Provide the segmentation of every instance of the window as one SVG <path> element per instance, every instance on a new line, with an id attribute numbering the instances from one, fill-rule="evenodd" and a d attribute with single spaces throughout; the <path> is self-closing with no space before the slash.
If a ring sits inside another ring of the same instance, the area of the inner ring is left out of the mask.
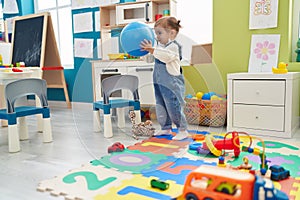
<path id="1" fill-rule="evenodd" d="M 74 69 L 73 50 L 73 44 L 72 25 L 71 2 L 71 0 L 35 0 L 35 13 L 50 12 L 57 43 L 58 48 L 60 55 L 61 63 L 65 69 Z"/>
<path id="2" fill-rule="evenodd" d="M 192 40 L 197 44 L 201 44 L 212 43 L 212 12 L 213 8 L 212 4 L 213 0 L 198 1 L 200 0 L 189 0 L 188 3 L 184 0 L 177 0 L 177 18 L 181 21 L 181 25 L 184 27 L 180 30 L 181 34 L 188 36 Z M 194 30 L 201 30 L 199 32 Z"/>
<path id="3" fill-rule="evenodd" d="M 183 53 L 182 51 L 183 56 L 182 65 L 190 63 L 191 56 L 192 52 L 192 45 L 212 43 L 212 10 L 213 12 L 212 0 L 198 1 L 200 0 L 189 0 L 188 4 L 187 1 L 183 0 L 177 0 L 177 17 L 181 22 L 182 28 L 179 35 L 178 35 L 177 39 L 183 46 Z M 196 31 L 200 29 L 200 32 Z"/>
<path id="4" fill-rule="evenodd" d="M 294 62 L 296 61 L 297 53 L 296 55 L 295 51 L 297 48 L 297 42 L 300 37 L 300 1 L 294 1 L 293 9 L 293 15 L 292 38 L 292 45 L 291 43 L 292 49 L 291 48 L 292 58 L 292 62 Z"/>
<path id="5" fill-rule="evenodd" d="M 3 33 L 4 31 L 4 24 L 3 15 L 3 11 L 1 1 L 0 3 L 0 33 Z"/>

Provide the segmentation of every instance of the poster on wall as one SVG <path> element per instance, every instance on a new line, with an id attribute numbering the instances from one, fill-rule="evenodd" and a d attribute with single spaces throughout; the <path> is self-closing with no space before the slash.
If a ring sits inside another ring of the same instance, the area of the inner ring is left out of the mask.
<path id="1" fill-rule="evenodd" d="M 75 38 L 74 41 L 74 57 L 89 58 L 93 58 L 93 39 L 77 38 Z"/>
<path id="2" fill-rule="evenodd" d="M 84 12 L 86 13 L 74 14 L 73 17 L 73 21 L 74 33 L 91 32 L 93 31 L 93 21 L 92 12 Z"/>
<path id="3" fill-rule="evenodd" d="M 252 34 L 250 53 L 249 63 L 248 68 L 248 72 L 250 73 L 271 72 L 272 72 L 272 67 L 277 67 L 278 57 L 280 42 L 280 35 L 278 34 L 254 34 L 253 36 Z"/>
<path id="4" fill-rule="evenodd" d="M 278 0 L 251 0 L 250 3 L 250 8 L 249 25 L 249 29 L 260 29 L 273 28 L 277 27 L 278 17 Z"/>
<path id="5" fill-rule="evenodd" d="M 101 6 L 108 5 L 115 3 L 117 3 L 120 1 L 112 0 L 72 0 L 72 9 L 76 9 L 87 8 L 97 7 Z"/>

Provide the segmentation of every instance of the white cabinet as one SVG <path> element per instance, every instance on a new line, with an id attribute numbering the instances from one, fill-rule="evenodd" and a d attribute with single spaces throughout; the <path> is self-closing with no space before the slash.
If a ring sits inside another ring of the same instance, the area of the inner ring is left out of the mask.
<path id="1" fill-rule="evenodd" d="M 92 72 L 93 92 L 93 100 L 96 101 L 102 100 L 102 96 L 101 85 L 102 80 L 107 77 L 115 75 L 127 74 L 127 70 L 126 66 L 121 65 L 111 61 L 106 61 L 108 62 L 102 61 L 91 61 L 92 65 Z"/>
<path id="2" fill-rule="evenodd" d="M 116 28 L 123 28 L 127 24 L 131 22 L 138 21 L 142 21 L 151 24 L 155 23 L 155 14 L 163 14 L 164 10 L 169 10 L 171 16 L 176 16 L 177 4 L 176 0 L 140 0 L 142 1 L 123 3 L 119 4 L 115 4 L 100 6 L 100 32 L 102 56 L 102 60 L 108 60 L 108 54 L 111 53 L 111 47 L 109 46 L 111 37 L 111 31 Z"/>
<path id="3" fill-rule="evenodd" d="M 255 135 L 273 136 L 278 137 L 291 138 L 296 129 L 299 127 L 299 85 L 300 73 L 296 72 L 292 72 L 285 74 L 259 73 L 236 73 L 227 75 L 228 91 L 227 131 L 243 131 Z"/>
<path id="4" fill-rule="evenodd" d="M 152 75 L 154 67 L 154 65 L 150 65 L 148 64 L 147 66 L 129 67 L 128 68 L 128 74 L 134 75 L 138 77 L 139 79 L 139 94 L 141 103 L 147 105 L 154 105 L 155 103 L 154 91 L 153 84 L 153 80 Z"/>
<path id="5" fill-rule="evenodd" d="M 91 61 L 92 65 L 92 69 L 93 91 L 94 101 L 102 100 L 101 87 L 101 81 L 105 78 L 109 76 L 124 74 L 134 75 L 139 78 L 139 93 L 140 101 L 142 105 L 154 105 L 155 101 L 153 83 L 152 75 L 153 73 L 154 63 L 147 63 L 143 61 L 130 61 L 126 60 L 122 61 L 106 61 L 98 60 L 96 61 Z M 129 93 L 123 93 L 122 96 L 124 97 L 128 97 Z"/>

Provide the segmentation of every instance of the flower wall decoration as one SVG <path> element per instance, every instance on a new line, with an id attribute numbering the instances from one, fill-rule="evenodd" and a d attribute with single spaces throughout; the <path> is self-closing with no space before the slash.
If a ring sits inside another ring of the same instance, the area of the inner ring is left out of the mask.
<path id="1" fill-rule="evenodd" d="M 268 60 L 269 58 L 268 54 L 273 55 L 276 53 L 275 48 L 275 43 L 270 43 L 269 41 L 265 41 L 262 43 L 260 42 L 256 43 L 256 48 L 254 49 L 254 53 L 255 53 L 257 58 L 260 59 L 264 60 Z"/>
<path id="2" fill-rule="evenodd" d="M 280 35 L 276 34 L 262 34 L 260 35 L 252 35 L 251 47 L 249 63 L 248 70 L 250 72 L 270 72 L 272 71 L 272 67 L 277 66 L 278 56 L 279 47 L 280 41 Z"/>

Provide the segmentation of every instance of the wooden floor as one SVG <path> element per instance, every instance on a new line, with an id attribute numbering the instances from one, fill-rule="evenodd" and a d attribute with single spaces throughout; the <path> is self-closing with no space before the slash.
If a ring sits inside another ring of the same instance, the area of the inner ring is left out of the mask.
<path id="1" fill-rule="evenodd" d="M 73 103 L 72 109 L 67 109 L 65 102 L 50 102 L 52 128 L 54 141 L 46 144 L 42 142 L 42 134 L 37 132 L 36 119 L 34 116 L 28 118 L 29 134 L 29 140 L 21 141 L 21 152 L 15 153 L 8 153 L 7 128 L 5 127 L 0 128 L 0 199 L 11 200 L 32 200 L 39 199 L 43 200 L 48 199 L 65 199 L 62 197 L 55 197 L 46 192 L 45 193 L 36 191 L 36 187 L 40 181 L 52 178 L 87 163 L 91 160 L 99 158 L 107 154 L 107 147 L 117 141 L 122 142 L 125 146 L 132 145 L 138 141 L 132 138 L 130 134 L 131 128 L 129 121 L 125 129 L 121 130 L 114 126 L 114 137 L 109 139 L 104 138 L 102 132 L 98 133 L 93 133 L 92 104 L 86 103 Z M 218 128 L 213 128 L 197 126 L 190 126 L 189 129 L 204 131 L 222 132 L 226 131 L 224 127 Z M 300 142 L 300 132 L 299 130 L 292 140 L 296 140 Z M 154 122 L 156 128 L 158 128 L 157 122 Z"/>

